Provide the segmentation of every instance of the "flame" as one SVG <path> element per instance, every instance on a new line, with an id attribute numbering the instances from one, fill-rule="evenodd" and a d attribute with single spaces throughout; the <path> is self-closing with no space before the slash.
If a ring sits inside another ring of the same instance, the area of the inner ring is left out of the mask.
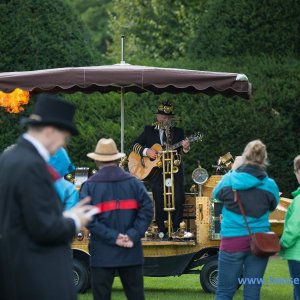
<path id="1" fill-rule="evenodd" d="M 1 91 L 0 92 L 0 106 L 5 108 L 6 111 L 10 113 L 19 113 L 25 110 L 22 106 L 28 104 L 29 100 L 29 93 L 28 91 L 24 91 L 18 88 L 16 88 L 13 92 L 9 93 L 5 93 Z"/>

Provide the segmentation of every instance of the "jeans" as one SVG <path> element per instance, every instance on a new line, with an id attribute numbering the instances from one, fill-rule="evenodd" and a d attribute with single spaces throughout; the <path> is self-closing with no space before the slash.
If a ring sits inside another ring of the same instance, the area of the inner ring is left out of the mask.
<path id="1" fill-rule="evenodd" d="M 144 300 L 144 290 L 143 273 L 143 269 L 141 265 L 136 266 L 120 267 L 103 268 L 99 267 L 91 267 L 93 300 L 110 300 L 114 278 L 117 272 L 120 277 L 126 296 L 128 300 Z"/>
<path id="2" fill-rule="evenodd" d="M 299 284 L 300 276 L 300 262 L 298 261 L 292 260 L 288 260 L 288 264 L 291 278 L 293 279 L 294 287 L 294 300 L 300 300 L 300 282 Z M 295 278 L 298 278 L 298 284 L 295 284 Z"/>
<path id="3" fill-rule="evenodd" d="M 232 252 L 220 251 L 218 259 L 218 283 L 216 296 L 216 300 L 232 300 L 234 295 L 240 283 L 238 279 L 242 277 L 245 279 L 249 278 L 250 280 L 257 278 L 258 280 L 263 277 L 268 262 L 268 258 L 262 258 L 252 255 L 250 251 L 244 252 Z M 261 283 L 251 281 L 247 283 L 244 281 L 243 294 L 243 300 L 259 300 L 260 298 Z"/>

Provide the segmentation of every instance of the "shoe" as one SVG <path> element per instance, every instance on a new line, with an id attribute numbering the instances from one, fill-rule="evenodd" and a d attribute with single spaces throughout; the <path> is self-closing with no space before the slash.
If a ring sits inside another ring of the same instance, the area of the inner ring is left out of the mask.
<path id="1" fill-rule="evenodd" d="M 172 238 L 177 239 L 190 239 L 194 237 L 194 234 L 190 232 L 186 231 L 178 230 L 172 234 Z"/>
<path id="2" fill-rule="evenodd" d="M 193 238 L 194 236 L 194 234 L 190 232 L 186 231 L 184 231 L 183 237 L 189 239 Z"/>

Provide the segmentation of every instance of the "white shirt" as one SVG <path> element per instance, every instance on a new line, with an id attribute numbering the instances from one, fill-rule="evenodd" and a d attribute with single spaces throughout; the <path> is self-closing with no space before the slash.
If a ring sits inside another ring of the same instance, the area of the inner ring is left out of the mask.
<path id="1" fill-rule="evenodd" d="M 45 161 L 46 162 L 48 162 L 50 157 L 50 154 L 47 149 L 46 149 L 42 143 L 32 136 L 27 133 L 25 133 L 24 135 L 23 133 L 23 138 L 30 142 L 42 157 Z"/>

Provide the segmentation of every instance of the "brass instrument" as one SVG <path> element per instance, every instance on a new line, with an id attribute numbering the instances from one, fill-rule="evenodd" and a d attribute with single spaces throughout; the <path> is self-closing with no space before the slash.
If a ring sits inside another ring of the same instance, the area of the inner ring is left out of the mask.
<path id="1" fill-rule="evenodd" d="M 218 165 L 222 165 L 226 167 L 229 171 L 232 167 L 232 163 L 233 165 L 234 160 L 230 152 L 227 153 L 219 158 L 218 163 Z"/>
<path id="2" fill-rule="evenodd" d="M 64 178 L 68 181 L 76 185 L 77 188 L 79 189 L 82 183 L 90 177 L 97 173 L 97 170 L 95 169 L 89 168 L 83 167 L 85 168 L 77 168 L 74 173 L 70 173 L 66 175 L 65 176 Z"/>
<path id="3" fill-rule="evenodd" d="M 216 174 L 221 175 L 226 173 L 231 170 L 234 162 L 234 160 L 230 152 L 229 152 L 224 155 L 219 157 L 217 165 L 213 165 L 212 167 L 216 168 Z"/>
<path id="4" fill-rule="evenodd" d="M 177 173 L 179 169 L 178 167 L 181 163 L 181 155 L 177 153 L 175 153 L 174 156 L 174 161 L 173 163 L 175 167 L 173 168 L 177 171 L 174 171 L 174 173 Z"/>
<path id="5" fill-rule="evenodd" d="M 73 175 L 70 173 L 66 175 L 65 178 L 66 180 L 74 184 L 75 183 L 75 179 Z"/>
<path id="6" fill-rule="evenodd" d="M 174 155 L 176 155 L 177 151 L 175 150 L 168 150 L 162 151 L 161 152 L 162 165 L 163 173 L 163 185 L 164 205 L 164 209 L 168 214 L 168 236 L 171 237 L 172 228 L 173 226 L 172 225 L 171 212 L 176 210 L 175 209 L 175 205 L 174 184 L 174 173 L 178 172 L 178 166 L 174 166 Z"/>

